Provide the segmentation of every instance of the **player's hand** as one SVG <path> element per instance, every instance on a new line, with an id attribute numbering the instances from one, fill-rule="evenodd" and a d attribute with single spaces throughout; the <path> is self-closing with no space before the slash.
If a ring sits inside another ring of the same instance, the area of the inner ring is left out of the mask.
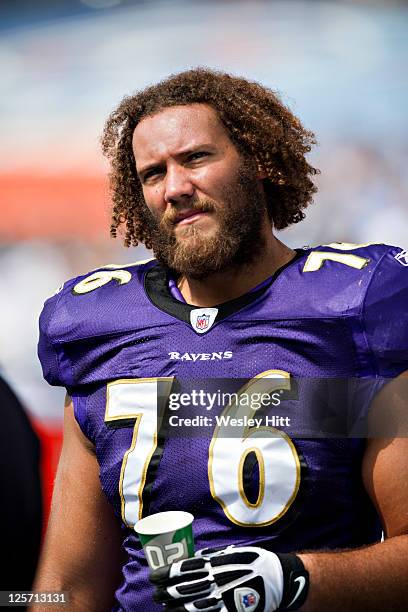
<path id="1" fill-rule="evenodd" d="M 194 558 L 178 561 L 167 567 L 160 568 L 152 572 L 150 578 L 155 586 L 154 600 L 165 605 L 164 609 L 169 612 L 196 611 L 270 612 L 280 609 L 295 610 L 303 603 L 306 597 L 308 584 L 308 576 L 299 558 L 294 555 L 279 555 L 258 547 L 241 547 L 229 546 L 222 549 L 205 549 L 197 552 Z"/>

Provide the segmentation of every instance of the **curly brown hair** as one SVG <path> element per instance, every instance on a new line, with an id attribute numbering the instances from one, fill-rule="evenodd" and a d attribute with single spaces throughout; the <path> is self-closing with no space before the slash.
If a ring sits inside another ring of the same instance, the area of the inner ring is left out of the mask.
<path id="1" fill-rule="evenodd" d="M 116 237 L 118 228 L 124 223 L 125 230 L 124 246 L 136 245 L 141 242 L 151 249 L 151 238 L 142 189 L 137 175 L 132 143 L 133 130 L 141 120 L 171 106 L 206 103 L 215 109 L 226 129 L 231 140 L 244 157 L 252 160 L 267 176 L 263 179 L 269 217 L 278 231 L 302 220 L 305 215 L 303 211 L 311 201 L 317 189 L 310 177 L 320 172 L 306 161 L 305 155 L 316 142 L 313 133 L 305 129 L 297 118 L 283 104 L 273 91 L 257 83 L 225 73 L 203 68 L 197 68 L 174 75 L 131 96 L 126 96 L 108 118 L 102 136 L 102 151 L 111 162 L 110 184 L 113 202 L 111 236 Z"/>

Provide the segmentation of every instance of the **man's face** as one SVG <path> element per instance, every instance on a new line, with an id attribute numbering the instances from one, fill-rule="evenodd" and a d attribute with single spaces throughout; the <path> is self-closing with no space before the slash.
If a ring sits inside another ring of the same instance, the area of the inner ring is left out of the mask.
<path id="1" fill-rule="evenodd" d="M 242 157 L 234 146 L 216 113 L 211 107 L 203 104 L 170 107 L 144 119 L 137 125 L 133 137 L 133 147 L 138 175 L 142 185 L 145 202 L 151 214 L 148 219 L 152 233 L 153 250 L 158 259 L 179 273 L 198 278 L 210 273 L 248 262 L 258 253 L 262 245 L 262 228 L 267 216 L 259 180 L 254 169 Z"/>

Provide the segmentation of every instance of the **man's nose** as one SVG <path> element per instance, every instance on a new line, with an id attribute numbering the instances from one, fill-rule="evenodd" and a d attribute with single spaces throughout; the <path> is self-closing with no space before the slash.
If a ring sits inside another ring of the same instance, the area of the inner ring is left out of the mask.
<path id="1" fill-rule="evenodd" d="M 189 174 L 187 169 L 180 166 L 172 166 L 168 168 L 165 181 L 165 192 L 164 196 L 166 203 L 175 204 L 179 203 L 191 198 L 194 193 L 194 187 L 190 179 Z"/>

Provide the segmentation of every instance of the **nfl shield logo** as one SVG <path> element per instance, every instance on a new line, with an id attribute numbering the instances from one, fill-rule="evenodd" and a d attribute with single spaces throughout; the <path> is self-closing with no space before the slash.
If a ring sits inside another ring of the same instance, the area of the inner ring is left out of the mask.
<path id="1" fill-rule="evenodd" d="M 190 315 L 190 321 L 192 328 L 199 334 L 207 333 L 214 323 L 216 319 L 218 312 L 218 308 L 199 308 L 191 310 Z"/>
<path id="2" fill-rule="evenodd" d="M 202 314 L 202 315 L 197 317 L 196 322 L 196 328 L 200 330 L 204 330 L 208 328 L 209 324 L 210 315 Z"/>
<path id="3" fill-rule="evenodd" d="M 238 612 L 255 612 L 258 607 L 260 600 L 259 595 L 255 589 L 246 587 L 235 589 L 234 594 L 234 601 L 236 608 Z"/>
<path id="4" fill-rule="evenodd" d="M 248 594 L 243 597 L 243 603 L 246 608 L 247 608 L 255 604 L 256 602 L 256 598 L 254 594 L 252 593 Z"/>

